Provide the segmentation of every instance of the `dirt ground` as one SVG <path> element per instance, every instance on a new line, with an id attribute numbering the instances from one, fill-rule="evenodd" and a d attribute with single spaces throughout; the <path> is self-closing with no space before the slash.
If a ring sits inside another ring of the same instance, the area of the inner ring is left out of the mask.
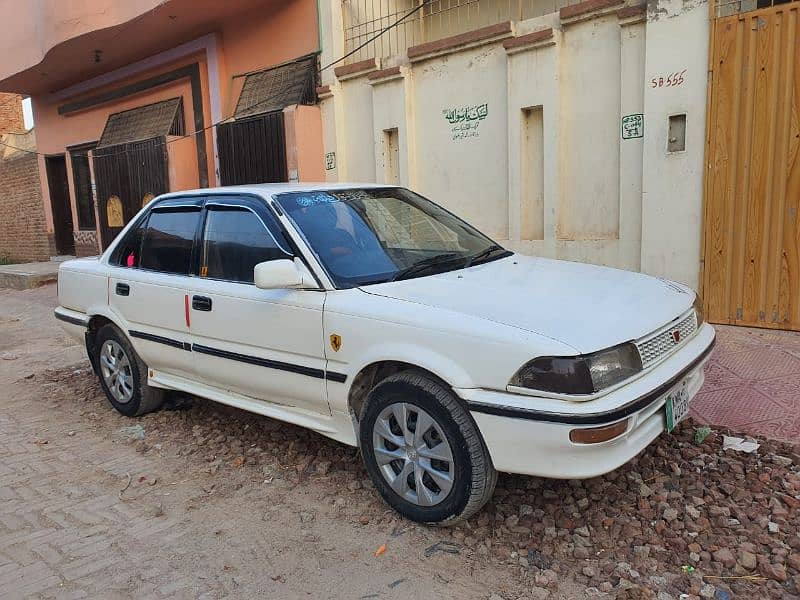
<path id="1" fill-rule="evenodd" d="M 72 345 L 52 319 L 55 285 L 27 292 L 0 290 L 0 598 L 454 598 L 495 600 L 565 598 L 794 598 L 800 583 L 800 543 L 797 508 L 800 504 L 800 471 L 792 445 L 759 439 L 761 447 L 752 455 L 722 449 L 721 431 L 698 443 L 691 422 L 677 435 L 665 436 L 629 465 L 607 476 L 586 481 L 556 481 L 501 475 L 495 496 L 486 509 L 459 527 L 442 529 L 419 526 L 397 516 L 380 499 L 367 478 L 357 451 L 296 427 L 198 399 L 176 397 L 169 410 L 132 420 L 115 413 L 103 396 L 81 347 Z"/>

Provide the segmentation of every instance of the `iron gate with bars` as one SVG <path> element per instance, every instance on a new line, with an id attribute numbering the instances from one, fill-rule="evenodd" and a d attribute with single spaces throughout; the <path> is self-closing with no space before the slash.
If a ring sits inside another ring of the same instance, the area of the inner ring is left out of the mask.
<path id="1" fill-rule="evenodd" d="M 220 164 L 220 177 L 222 185 L 230 185 L 285 182 L 288 178 L 287 168 L 284 120 L 283 112 L 277 111 L 222 124 L 217 127 L 217 140 Z"/>
<path id="2" fill-rule="evenodd" d="M 169 186 L 168 179 L 166 140 L 163 136 L 151 139 L 105 147 L 94 151 L 93 163 L 97 188 L 96 193 L 99 215 L 102 246 L 106 248 L 121 230 L 152 198 L 168 191 Z"/>

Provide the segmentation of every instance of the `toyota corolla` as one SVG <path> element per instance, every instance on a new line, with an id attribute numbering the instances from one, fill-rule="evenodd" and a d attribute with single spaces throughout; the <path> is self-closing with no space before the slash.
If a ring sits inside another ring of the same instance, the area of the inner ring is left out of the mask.
<path id="1" fill-rule="evenodd" d="M 111 405 L 131 418 L 159 408 L 168 390 L 178 390 L 305 427 L 360 449 L 367 470 L 384 500 L 412 520 L 446 525 L 475 514 L 492 495 L 498 471 L 556 478 L 586 478 L 609 472 L 633 458 L 661 434 L 671 431 L 684 417 L 703 380 L 703 366 L 713 346 L 716 332 L 704 322 L 697 294 L 683 285 L 646 275 L 597 266 L 520 255 L 506 249 L 448 211 L 408 189 L 390 186 L 297 184 L 208 189 L 162 195 L 142 209 L 100 257 L 69 261 L 60 266 L 57 317 L 68 332 L 82 341 Z"/>

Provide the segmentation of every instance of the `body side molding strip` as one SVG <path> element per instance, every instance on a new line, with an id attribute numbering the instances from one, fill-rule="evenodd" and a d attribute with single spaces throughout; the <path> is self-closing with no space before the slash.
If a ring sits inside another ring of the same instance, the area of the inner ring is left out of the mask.
<path id="1" fill-rule="evenodd" d="M 162 344 L 187 351 L 192 351 L 208 355 L 263 367 L 286 371 L 319 379 L 323 379 L 338 383 L 343 383 L 348 379 L 346 374 L 278 361 L 228 351 L 197 344 L 192 344 L 178 340 L 144 332 L 128 330 L 131 337 Z"/>

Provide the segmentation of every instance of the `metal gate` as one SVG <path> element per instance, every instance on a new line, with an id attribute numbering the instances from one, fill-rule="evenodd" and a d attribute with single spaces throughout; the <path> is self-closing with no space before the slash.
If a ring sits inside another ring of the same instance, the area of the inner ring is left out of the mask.
<path id="1" fill-rule="evenodd" d="M 154 197 L 169 190 L 165 137 L 157 137 L 149 140 L 127 143 L 95 150 L 93 161 L 102 245 L 105 249 L 134 215 Z"/>
<path id="2" fill-rule="evenodd" d="M 232 185 L 287 182 L 286 144 L 283 112 L 278 111 L 223 124 L 217 126 L 217 139 L 220 168 L 220 177 L 222 185 Z"/>
<path id="3" fill-rule="evenodd" d="M 707 174 L 705 196 L 703 289 L 707 316 L 711 322 L 800 330 L 800 97 L 800 2 L 792 2 L 715 19 L 712 24 L 711 81 L 707 146 Z"/>

